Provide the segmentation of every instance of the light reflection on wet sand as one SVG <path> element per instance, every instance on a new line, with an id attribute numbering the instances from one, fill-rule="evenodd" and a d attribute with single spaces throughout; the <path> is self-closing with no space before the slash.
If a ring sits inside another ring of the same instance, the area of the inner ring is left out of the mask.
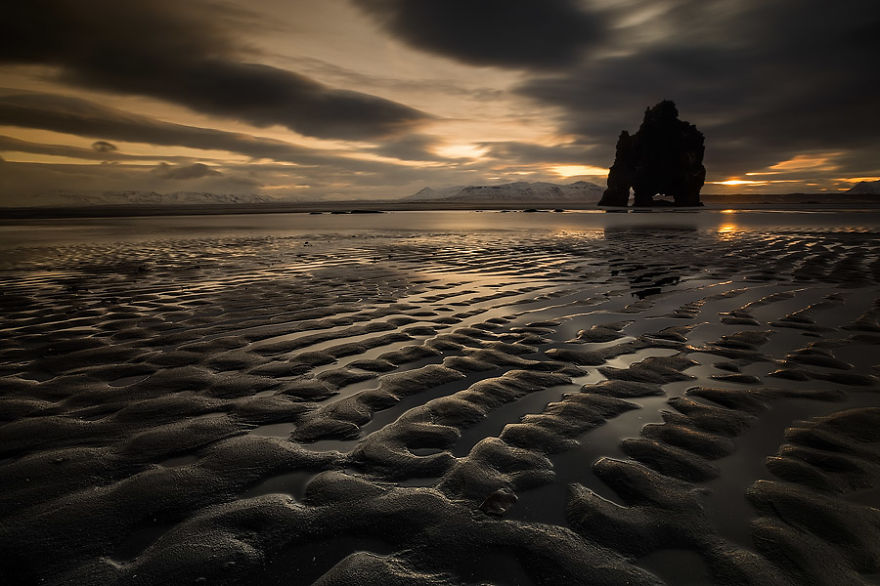
<path id="1" fill-rule="evenodd" d="M 706 211 L 662 214 L 409 212 L 362 216 L 195 217 L 52 221 L 0 227 L 0 247 L 16 248 L 2 259 L 2 335 L 0 474 L 8 483 L 0 493 L 0 548 L 26 579 L 106 575 L 122 581 L 135 572 L 164 571 L 163 558 L 206 532 L 216 535 L 221 561 L 235 561 L 254 584 L 282 578 L 271 569 L 308 566 L 315 579 L 356 550 L 395 555 L 405 566 L 504 583 L 540 583 L 546 569 L 539 560 L 555 551 L 554 568 L 574 568 L 604 547 L 618 578 L 651 583 L 638 565 L 674 583 L 687 563 L 701 577 L 736 564 L 719 551 L 766 555 L 752 543 L 752 522 L 776 519 L 745 500 L 756 481 L 778 480 L 763 459 L 804 449 L 783 435 L 796 419 L 879 405 L 875 351 L 880 330 L 880 218 L 873 213 Z M 489 559 L 505 564 L 510 550 L 526 551 L 535 565 L 475 568 L 472 560 L 441 556 L 428 563 L 422 550 L 453 551 L 455 534 L 471 536 Z M 267 566 L 239 556 L 229 516 L 260 527 L 269 511 L 291 517 L 271 530 L 248 532 L 249 546 L 271 560 Z M 514 533 L 480 507 L 502 487 L 520 497 L 501 519 L 516 522 Z M 867 509 L 875 505 L 873 468 L 867 466 L 851 499 L 842 487 L 839 499 Z M 665 508 L 687 502 L 679 542 L 652 544 L 671 521 Z M 646 540 L 611 534 L 584 521 L 601 510 L 603 499 L 618 506 L 603 525 L 646 534 Z M 640 472 L 657 475 L 660 497 L 620 479 Z M 818 476 L 839 487 L 857 477 L 817 468 Z M 870 567 L 853 565 L 844 551 L 842 565 L 848 576 L 870 575 Z M 839 555 L 820 530 L 812 529 L 825 556 Z M 46 557 L 45 543 L 61 544 L 40 570 L 27 560 Z M 211 573 L 210 565 L 193 558 L 185 571 Z M 318 566 L 310 542 L 330 543 Z M 89 539 L 68 539 L 65 532 L 85 525 Z M 771 491 L 758 491 L 754 503 L 776 502 Z M 732 453 L 712 452 L 730 440 Z M 807 500 L 804 511 L 824 510 Z"/>

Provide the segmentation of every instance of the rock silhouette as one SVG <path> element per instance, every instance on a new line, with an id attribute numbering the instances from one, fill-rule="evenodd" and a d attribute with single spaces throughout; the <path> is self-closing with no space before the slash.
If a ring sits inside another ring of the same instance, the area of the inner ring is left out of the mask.
<path id="1" fill-rule="evenodd" d="M 644 119 L 638 131 L 633 136 L 622 130 L 617 143 L 615 160 L 610 170 L 605 191 L 598 205 L 603 206 L 627 206 L 629 197 L 629 189 L 634 189 L 634 206 L 669 205 L 667 200 L 654 200 L 654 195 L 672 197 L 676 206 L 701 206 L 699 194 L 705 180 L 705 168 L 702 163 L 704 154 L 704 136 L 694 125 L 678 119 L 678 111 L 673 101 L 665 100 L 646 110 Z"/>

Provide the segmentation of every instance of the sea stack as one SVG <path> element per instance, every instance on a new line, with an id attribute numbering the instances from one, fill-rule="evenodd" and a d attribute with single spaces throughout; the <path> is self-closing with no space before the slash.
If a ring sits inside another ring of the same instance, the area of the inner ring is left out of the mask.
<path id="1" fill-rule="evenodd" d="M 598 205 L 603 206 L 628 206 L 629 190 L 634 189 L 634 206 L 669 205 L 668 200 L 654 200 L 655 195 L 672 197 L 674 206 L 701 206 L 699 194 L 705 180 L 706 170 L 702 163 L 704 154 L 704 136 L 694 125 L 678 119 L 678 111 L 673 101 L 665 100 L 646 110 L 640 129 L 633 136 L 622 130 L 617 143 L 615 159 L 607 180 L 607 187 Z"/>

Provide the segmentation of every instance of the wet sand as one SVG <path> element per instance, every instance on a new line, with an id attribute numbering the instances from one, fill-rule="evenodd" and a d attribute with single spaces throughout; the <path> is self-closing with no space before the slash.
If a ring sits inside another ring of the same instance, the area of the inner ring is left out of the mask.
<path id="1" fill-rule="evenodd" d="M 403 213 L 361 218 L 225 219 L 144 220 L 62 221 L 0 230 L 4 258 L 0 263 L 0 574 L 13 584 L 858 584 L 879 582 L 880 559 L 880 217 L 871 212 L 725 214 L 710 211 L 643 214 Z"/>

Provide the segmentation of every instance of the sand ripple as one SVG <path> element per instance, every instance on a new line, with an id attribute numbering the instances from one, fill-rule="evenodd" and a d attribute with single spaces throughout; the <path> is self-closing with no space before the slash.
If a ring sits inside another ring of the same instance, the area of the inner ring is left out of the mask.
<path id="1" fill-rule="evenodd" d="M 727 584 L 864 583 L 880 573 L 880 422 L 877 348 L 880 338 L 880 264 L 876 234 L 818 233 L 720 235 L 659 228 L 584 234 L 387 234 L 310 236 L 308 246 L 294 238 L 212 239 L 20 249 L 2 261 L 0 308 L 0 574 L 17 583 L 76 584 L 366 584 L 677 584 L 710 582 Z"/>

